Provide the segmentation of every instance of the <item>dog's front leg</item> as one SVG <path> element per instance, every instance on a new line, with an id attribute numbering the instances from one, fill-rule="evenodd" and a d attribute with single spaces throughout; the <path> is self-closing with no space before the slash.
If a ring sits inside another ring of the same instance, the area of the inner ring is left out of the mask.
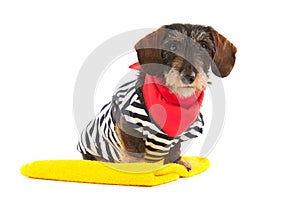
<path id="1" fill-rule="evenodd" d="M 180 147 L 181 149 L 181 144 L 179 143 L 177 143 L 174 147 L 170 149 L 169 153 L 165 156 L 164 160 L 164 164 L 171 163 L 176 163 L 184 166 L 189 172 L 192 168 L 192 165 L 188 162 L 183 160 L 181 157 L 181 152 Z"/>

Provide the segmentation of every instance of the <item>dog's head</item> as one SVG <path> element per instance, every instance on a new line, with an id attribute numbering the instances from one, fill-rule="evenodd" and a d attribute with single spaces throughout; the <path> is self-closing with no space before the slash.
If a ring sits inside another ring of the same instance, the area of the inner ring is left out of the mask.
<path id="1" fill-rule="evenodd" d="M 214 74 L 220 77 L 224 77 L 228 76 L 234 66 L 235 60 L 236 47 L 223 36 L 211 27 L 207 26 L 184 24 L 170 24 L 162 27 L 141 39 L 135 46 L 141 66 L 142 73 L 147 73 L 153 76 L 161 77 L 164 82 L 170 89 L 170 91 L 182 97 L 188 97 L 199 91 L 206 89 L 209 69 L 211 68 Z"/>

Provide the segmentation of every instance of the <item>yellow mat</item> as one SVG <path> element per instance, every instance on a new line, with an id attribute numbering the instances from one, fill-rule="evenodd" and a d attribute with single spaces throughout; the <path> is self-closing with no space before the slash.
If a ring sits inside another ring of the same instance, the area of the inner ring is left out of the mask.
<path id="1" fill-rule="evenodd" d="M 191 171 L 188 172 L 185 167 L 174 163 L 165 165 L 158 163 L 107 163 L 95 161 L 83 160 L 41 160 L 26 164 L 21 167 L 21 173 L 25 176 L 32 178 L 53 180 L 77 182 L 106 184 L 123 185 L 146 186 L 154 186 L 174 181 L 182 177 L 190 177 L 205 171 L 209 166 L 209 159 L 198 157 L 183 157 L 183 159 L 191 163 L 193 167 Z"/>

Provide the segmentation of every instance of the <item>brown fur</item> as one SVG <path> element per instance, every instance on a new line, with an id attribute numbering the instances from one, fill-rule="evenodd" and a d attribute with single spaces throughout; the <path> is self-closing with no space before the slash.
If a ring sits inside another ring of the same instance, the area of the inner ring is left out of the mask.
<path id="1" fill-rule="evenodd" d="M 123 148 L 122 150 L 125 152 L 126 152 L 123 156 L 121 160 L 121 161 L 126 163 L 131 162 L 140 162 L 144 161 L 143 157 L 145 152 L 145 144 L 142 138 L 135 137 L 129 134 L 128 134 L 119 128 L 118 124 L 115 128 L 116 133 L 117 133 Z"/>
<path id="2" fill-rule="evenodd" d="M 223 36 L 216 31 L 215 29 L 211 28 L 211 31 L 213 39 L 215 43 L 216 51 L 214 58 L 214 63 L 216 64 L 212 67 L 212 71 L 216 74 L 215 75 L 222 77 L 225 77 L 229 75 L 234 65 L 235 61 L 235 55 L 237 51 L 237 48 L 228 40 Z"/>

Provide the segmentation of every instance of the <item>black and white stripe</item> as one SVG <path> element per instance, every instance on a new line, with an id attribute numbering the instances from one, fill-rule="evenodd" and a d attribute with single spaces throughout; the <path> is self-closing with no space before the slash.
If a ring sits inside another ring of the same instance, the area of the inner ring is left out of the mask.
<path id="1" fill-rule="evenodd" d="M 138 133 L 138 137 L 143 138 L 146 148 L 144 158 L 149 161 L 158 161 L 163 159 L 168 153 L 172 147 L 178 143 L 186 141 L 199 136 L 202 132 L 202 128 L 204 125 L 202 114 L 200 113 L 192 125 L 184 132 L 180 135 L 174 138 L 170 137 L 161 130 L 151 119 L 144 103 L 142 94 L 140 89 L 136 88 L 136 81 L 130 81 L 120 86 L 113 97 L 112 101 L 103 106 L 101 110 L 94 120 L 92 120 L 82 132 L 80 138 L 78 146 L 78 150 L 83 154 L 89 153 L 100 160 L 104 160 L 110 162 L 122 162 L 122 156 L 127 153 L 123 151 L 122 145 L 115 131 L 115 115 L 116 111 L 120 111 L 121 115 L 126 122 L 127 127 L 130 127 L 132 131 L 128 131 L 128 133 L 133 132 Z"/>

